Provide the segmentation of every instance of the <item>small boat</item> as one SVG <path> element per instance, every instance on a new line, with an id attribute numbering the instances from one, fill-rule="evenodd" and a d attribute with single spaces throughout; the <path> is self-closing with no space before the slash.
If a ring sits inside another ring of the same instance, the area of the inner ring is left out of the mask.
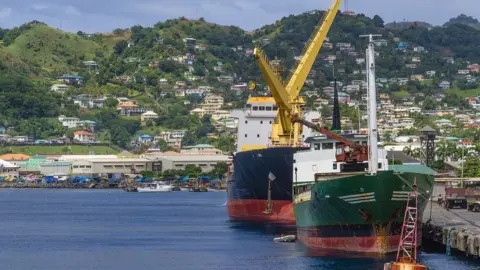
<path id="1" fill-rule="evenodd" d="M 157 183 L 153 183 L 140 187 L 137 188 L 137 192 L 168 192 L 173 191 L 174 187 L 173 185 L 169 185 Z"/>
<path id="2" fill-rule="evenodd" d="M 222 191 L 222 190 L 210 188 L 207 188 L 208 192 L 217 192 Z"/>
<path id="3" fill-rule="evenodd" d="M 180 191 L 184 192 L 188 192 L 190 189 L 191 188 L 185 187 L 180 187 Z"/>
<path id="4" fill-rule="evenodd" d="M 296 240 L 296 236 L 294 235 L 283 235 L 279 237 L 276 237 L 272 240 L 275 242 L 295 242 Z"/>

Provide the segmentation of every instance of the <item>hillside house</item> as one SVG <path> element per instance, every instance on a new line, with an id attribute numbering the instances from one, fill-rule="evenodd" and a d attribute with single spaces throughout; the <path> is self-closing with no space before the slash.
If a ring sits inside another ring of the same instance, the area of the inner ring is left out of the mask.
<path id="1" fill-rule="evenodd" d="M 323 44 L 323 48 L 328 49 L 333 49 L 333 44 L 329 42 L 324 42 Z"/>
<path id="2" fill-rule="evenodd" d="M 217 78 L 219 82 L 226 83 L 233 83 L 234 78 L 231 76 L 221 75 L 223 76 L 220 76 Z"/>
<path id="3" fill-rule="evenodd" d="M 468 75 L 470 72 L 470 70 L 466 69 L 460 69 L 462 70 L 458 70 L 457 73 L 459 75 Z"/>
<path id="4" fill-rule="evenodd" d="M 374 40 L 374 42 L 375 46 L 380 47 L 388 46 L 388 41 L 384 39 L 377 39 L 379 40 Z"/>
<path id="5" fill-rule="evenodd" d="M 186 93 L 185 95 L 185 89 L 175 89 L 175 96 L 178 97 L 185 97 Z"/>
<path id="6" fill-rule="evenodd" d="M 204 101 L 201 105 L 201 109 L 203 109 L 204 110 L 206 114 L 211 114 L 215 111 L 220 109 L 224 104 L 224 100 L 223 97 L 211 94 L 210 94 L 205 97 Z"/>
<path id="7" fill-rule="evenodd" d="M 148 111 L 142 114 L 141 115 L 141 122 L 148 122 L 146 121 L 151 120 L 153 121 L 158 118 L 158 114 L 152 111 Z"/>
<path id="8" fill-rule="evenodd" d="M 64 74 L 64 75 L 56 77 L 57 80 L 65 83 L 66 84 L 82 84 L 84 79 L 81 77 L 76 75 Z"/>
<path id="9" fill-rule="evenodd" d="M 83 64 L 89 69 L 97 69 L 99 66 L 99 64 L 95 61 L 84 61 Z"/>
<path id="10" fill-rule="evenodd" d="M 205 92 L 204 90 L 197 88 L 193 88 L 191 89 L 186 89 L 185 91 L 185 95 L 196 95 L 203 96 Z"/>
<path id="11" fill-rule="evenodd" d="M 425 74 L 426 76 L 432 78 L 430 77 L 435 77 L 436 75 L 436 71 L 434 70 L 429 70 L 428 72 L 427 70 Z"/>
<path id="12" fill-rule="evenodd" d="M 186 46 L 189 47 L 195 48 L 196 44 L 196 39 L 192 38 L 184 38 L 183 40 Z"/>
<path id="13" fill-rule="evenodd" d="M 350 93 L 355 92 L 361 91 L 360 90 L 360 85 L 347 85 L 342 88 L 342 91 Z"/>
<path id="14" fill-rule="evenodd" d="M 152 135 L 148 134 L 139 134 L 137 140 L 140 144 L 147 144 L 153 142 L 154 138 Z"/>
<path id="15" fill-rule="evenodd" d="M 412 49 L 414 50 L 412 51 L 421 53 L 425 52 L 425 48 L 421 46 L 417 46 Z"/>
<path id="16" fill-rule="evenodd" d="M 424 75 L 420 74 L 413 74 L 410 76 L 410 80 L 415 81 L 423 81 L 424 79 Z"/>
<path id="17" fill-rule="evenodd" d="M 67 117 L 63 115 L 62 115 L 58 117 L 59 122 L 64 126 L 68 128 L 76 128 L 78 125 L 79 127 L 80 119 L 76 117 Z"/>
<path id="18" fill-rule="evenodd" d="M 232 91 L 239 92 L 243 92 L 247 90 L 248 88 L 248 87 L 247 83 L 242 83 L 240 84 L 232 85 L 230 89 Z"/>
<path id="19" fill-rule="evenodd" d="M 451 83 L 448 81 L 444 81 L 440 82 L 438 86 L 442 89 L 447 90 L 445 89 L 450 89 L 451 87 Z"/>
<path id="20" fill-rule="evenodd" d="M 318 99 L 315 99 L 313 103 L 316 108 L 320 107 L 325 106 L 329 104 L 329 100 L 320 98 L 316 98 Z"/>
<path id="21" fill-rule="evenodd" d="M 364 64 L 365 62 L 365 58 L 356 58 L 356 63 L 359 64 Z"/>
<path id="22" fill-rule="evenodd" d="M 168 80 L 166 78 L 163 78 L 159 79 L 159 85 L 164 86 L 164 85 L 168 85 Z"/>
<path id="23" fill-rule="evenodd" d="M 118 105 L 117 110 L 121 115 L 126 116 L 131 116 L 140 115 L 146 112 L 148 110 L 145 108 L 140 107 L 136 104 L 132 103 L 123 103 L 125 104 Z"/>
<path id="24" fill-rule="evenodd" d="M 191 112 L 190 110 L 190 114 L 198 115 L 198 117 L 202 118 L 205 114 L 206 116 L 206 111 L 204 109 L 198 108 L 193 109 Z"/>
<path id="25" fill-rule="evenodd" d="M 62 94 L 62 95 L 68 90 L 68 86 L 65 84 L 53 84 L 51 88 L 51 91 Z"/>
<path id="26" fill-rule="evenodd" d="M 478 64 L 470 64 L 472 65 L 468 65 L 467 68 L 472 73 L 480 73 L 480 65 Z"/>
<path id="27" fill-rule="evenodd" d="M 118 97 L 117 100 L 118 101 L 118 105 L 120 105 L 128 103 L 135 103 L 128 98 L 124 97 Z"/>
<path id="28" fill-rule="evenodd" d="M 417 64 L 413 63 L 408 63 L 410 64 L 405 64 L 406 69 L 407 68 L 411 68 L 412 69 L 417 68 Z"/>
<path id="29" fill-rule="evenodd" d="M 86 131 L 81 130 L 79 131 L 75 131 L 74 134 L 74 140 L 79 142 L 82 143 L 94 143 L 96 142 L 94 134 Z"/>
<path id="30" fill-rule="evenodd" d="M 445 59 L 446 63 L 451 64 L 455 64 L 455 59 L 452 57 L 444 57 L 444 61 Z"/>

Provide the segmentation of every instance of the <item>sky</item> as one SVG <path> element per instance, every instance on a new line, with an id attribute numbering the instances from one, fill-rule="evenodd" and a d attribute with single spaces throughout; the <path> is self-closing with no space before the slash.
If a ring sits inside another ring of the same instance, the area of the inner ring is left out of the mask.
<path id="1" fill-rule="evenodd" d="M 197 19 L 201 17 L 208 21 L 224 25 L 235 25 L 247 30 L 253 30 L 266 24 L 270 24 L 283 17 L 316 9 L 327 9 L 331 4 L 332 0 L 80 0 L 0 0 L 0 28 L 11 28 L 33 20 L 41 21 L 65 31 L 75 32 L 80 30 L 88 33 L 99 32 L 108 32 L 118 28 L 128 28 L 135 25 L 151 26 L 157 22 L 172 18 L 183 16 L 190 19 Z M 451 18 L 463 13 L 476 18 L 480 18 L 480 0 L 475 0 L 348 0 L 348 9 L 371 16 L 378 14 L 387 22 L 406 20 L 410 21 L 415 20 L 425 21 L 435 25 L 443 24 Z"/>

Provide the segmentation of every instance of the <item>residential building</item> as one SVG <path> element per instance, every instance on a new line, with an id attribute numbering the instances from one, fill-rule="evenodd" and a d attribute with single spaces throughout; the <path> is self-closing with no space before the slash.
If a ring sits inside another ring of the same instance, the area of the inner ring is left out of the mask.
<path id="1" fill-rule="evenodd" d="M 142 144 L 146 144 L 150 143 L 154 141 L 154 137 L 152 135 L 148 134 L 139 134 L 138 137 L 137 141 Z"/>
<path id="2" fill-rule="evenodd" d="M 478 64 L 470 64 L 472 65 L 468 65 L 467 68 L 472 73 L 480 73 L 480 65 Z"/>
<path id="3" fill-rule="evenodd" d="M 198 95 L 203 96 L 205 92 L 205 90 L 197 88 L 193 88 L 195 89 L 186 89 L 185 91 L 185 95 Z"/>
<path id="4" fill-rule="evenodd" d="M 181 170 L 185 169 L 185 165 L 194 165 L 200 167 L 202 170 L 202 172 L 209 172 L 215 168 L 216 164 L 221 162 L 229 164 L 233 163 L 232 162 L 232 157 L 225 155 L 188 155 L 184 154 L 178 155 L 156 155 L 152 153 L 152 155 L 146 155 L 145 157 L 150 160 L 155 160 L 156 162 L 160 162 L 162 172 L 166 170 L 173 169 Z"/>
<path id="5" fill-rule="evenodd" d="M 181 149 L 181 153 L 192 155 L 221 155 L 222 151 L 209 144 L 199 144 L 192 146 Z"/>
<path id="6" fill-rule="evenodd" d="M 79 76 L 75 75 L 65 74 L 61 76 L 58 76 L 56 79 L 59 81 L 61 81 L 67 84 L 79 84 L 83 83 L 83 78 Z"/>
<path id="7" fill-rule="evenodd" d="M 20 176 L 19 175 L 19 166 L 13 164 L 7 161 L 3 160 L 0 159 L 0 177 L 6 177 L 11 178 Z"/>
<path id="8" fill-rule="evenodd" d="M 421 53 L 425 52 L 425 48 L 421 46 L 417 46 L 413 48 L 413 51 L 416 52 L 421 52 Z"/>
<path id="9" fill-rule="evenodd" d="M 91 61 L 91 60 L 89 61 L 84 61 L 83 64 L 89 69 L 95 69 L 99 67 L 99 64 L 95 61 Z"/>
<path id="10" fill-rule="evenodd" d="M 220 109 L 224 104 L 224 100 L 223 97 L 211 94 L 208 94 L 205 98 L 203 103 L 201 105 L 201 109 L 203 109 L 207 114 L 211 114 L 215 111 Z"/>
<path id="11" fill-rule="evenodd" d="M 118 110 L 121 115 L 127 116 L 140 115 L 146 112 L 147 110 L 146 108 L 142 108 L 137 105 L 138 104 L 130 103 L 123 103 L 117 107 L 117 112 Z"/>
<path id="12" fill-rule="evenodd" d="M 218 81 L 225 83 L 233 83 L 233 79 L 234 80 L 232 76 L 230 76 L 222 75 L 218 77 Z"/>
<path id="13" fill-rule="evenodd" d="M 79 127 L 80 119 L 76 117 L 67 117 L 63 115 L 62 115 L 58 117 L 59 122 L 64 126 L 68 128 L 76 128 L 78 125 Z"/>
<path id="14" fill-rule="evenodd" d="M 148 111 L 142 114 L 141 115 L 141 122 L 148 122 L 146 121 L 151 120 L 153 121 L 158 118 L 158 114 L 152 111 Z"/>
<path id="15" fill-rule="evenodd" d="M 422 74 L 413 74 L 410 76 L 410 80 L 415 81 L 423 81 L 424 79 L 424 75 Z"/>
<path id="16" fill-rule="evenodd" d="M 74 140 L 79 142 L 82 143 L 94 143 L 96 142 L 94 134 L 83 130 L 79 130 L 81 131 L 75 131 L 74 134 Z"/>
<path id="17" fill-rule="evenodd" d="M 459 75 L 466 75 L 470 73 L 470 70 L 466 69 L 460 69 L 462 70 L 458 70 L 457 73 Z"/>
<path id="18" fill-rule="evenodd" d="M 51 91 L 57 92 L 58 93 L 63 94 L 68 90 L 68 86 L 65 84 L 53 84 L 51 88 Z"/>
<path id="19" fill-rule="evenodd" d="M 431 77 L 435 77 L 436 75 L 436 71 L 434 70 L 429 70 L 431 71 L 426 71 L 426 76 Z"/>
<path id="20" fill-rule="evenodd" d="M 439 87 L 445 90 L 446 89 L 450 89 L 451 87 L 451 83 L 448 81 L 443 81 L 439 83 Z"/>

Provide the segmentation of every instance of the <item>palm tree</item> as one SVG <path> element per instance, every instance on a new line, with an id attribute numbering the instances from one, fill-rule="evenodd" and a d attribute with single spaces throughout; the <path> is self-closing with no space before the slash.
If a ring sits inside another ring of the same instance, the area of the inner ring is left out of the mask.
<path id="1" fill-rule="evenodd" d="M 406 155 L 411 156 L 412 156 L 412 151 L 413 153 L 411 145 L 409 146 L 405 146 L 403 149 L 403 151 Z"/>

